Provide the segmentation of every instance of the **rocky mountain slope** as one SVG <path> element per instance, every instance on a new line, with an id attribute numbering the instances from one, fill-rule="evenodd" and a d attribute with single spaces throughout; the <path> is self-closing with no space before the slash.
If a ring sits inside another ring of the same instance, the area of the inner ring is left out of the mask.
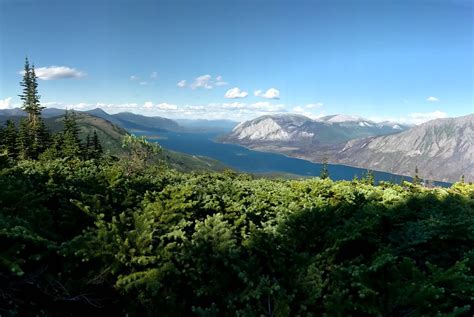
<path id="1" fill-rule="evenodd" d="M 409 128 L 398 124 L 379 124 L 362 118 L 340 115 L 336 115 L 324 117 L 319 120 L 313 120 L 307 117 L 300 115 L 285 114 L 281 115 L 268 115 L 244 122 L 235 127 L 231 133 L 219 139 L 224 142 L 239 144 L 256 149 L 274 150 L 278 152 L 293 151 L 300 152 L 306 148 L 323 147 L 342 143 L 352 139 L 364 137 L 396 133 Z"/>
<path id="2" fill-rule="evenodd" d="M 463 174 L 467 181 L 474 181 L 474 114 L 465 116 L 456 118 L 438 119 L 419 125 L 398 134 L 353 140 L 348 142 L 329 159 L 333 162 L 384 171 L 404 175 L 413 175 L 416 167 L 418 167 L 420 177 L 425 178 L 451 182 L 458 181 Z"/>

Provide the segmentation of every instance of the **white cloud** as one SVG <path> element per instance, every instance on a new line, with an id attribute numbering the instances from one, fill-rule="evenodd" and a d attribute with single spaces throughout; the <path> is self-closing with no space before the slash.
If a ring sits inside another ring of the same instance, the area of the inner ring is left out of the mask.
<path id="1" fill-rule="evenodd" d="M 321 108 L 324 104 L 320 102 L 316 102 L 318 103 L 310 104 L 305 105 L 305 108 L 310 109 L 312 109 Z"/>
<path id="2" fill-rule="evenodd" d="M 216 86 L 223 86 L 228 85 L 228 82 L 224 81 L 223 77 L 220 75 L 216 76 L 214 80 L 211 75 L 208 74 L 197 77 L 194 80 L 189 86 L 193 89 L 201 88 L 208 89 L 212 89 Z M 186 86 L 186 80 L 181 80 L 177 85 L 178 87 L 182 88 Z"/>
<path id="3" fill-rule="evenodd" d="M 191 84 L 191 88 L 194 89 L 200 88 L 211 89 L 213 88 L 211 80 L 211 75 L 207 74 L 205 75 L 200 76 L 196 78 L 195 78 L 194 82 Z"/>
<path id="4" fill-rule="evenodd" d="M 430 102 L 438 102 L 439 100 L 438 98 L 433 96 L 428 96 L 426 100 Z"/>
<path id="5" fill-rule="evenodd" d="M 178 106 L 173 104 L 166 103 L 166 102 L 158 104 L 153 104 L 153 102 L 149 101 L 148 101 L 144 103 L 143 107 L 147 109 L 164 110 L 177 110 L 178 108 Z"/>
<path id="6" fill-rule="evenodd" d="M 143 85 L 143 86 L 151 84 L 150 83 L 145 81 L 141 81 L 140 83 L 139 81 L 139 85 Z"/>
<path id="7" fill-rule="evenodd" d="M 135 75 L 131 75 L 130 78 L 130 80 L 135 81 L 135 80 L 139 80 L 139 77 Z"/>
<path id="8" fill-rule="evenodd" d="M 436 119 L 445 118 L 448 116 L 447 113 L 437 110 L 433 112 L 421 113 L 412 113 L 408 115 L 408 118 L 409 122 L 416 124 L 420 124 L 428 121 Z"/>
<path id="9" fill-rule="evenodd" d="M 164 102 L 166 103 L 161 103 L 156 105 L 156 109 L 157 108 L 161 110 L 177 110 L 178 108 L 178 106 L 173 104 L 171 104 Z"/>
<path id="10" fill-rule="evenodd" d="M 182 88 L 186 87 L 186 80 L 181 80 L 177 83 L 177 87 Z"/>
<path id="11" fill-rule="evenodd" d="M 280 95 L 280 91 L 274 88 L 270 88 L 265 92 L 264 92 L 261 90 L 256 90 L 254 93 L 255 96 L 270 99 L 279 99 Z"/>
<path id="12" fill-rule="evenodd" d="M 11 107 L 11 103 L 12 97 L 8 97 L 8 98 L 1 100 L 0 101 L 0 109 L 9 109 Z"/>
<path id="13" fill-rule="evenodd" d="M 316 114 L 307 110 L 307 109 L 318 108 L 321 106 L 311 107 L 314 105 L 318 105 L 316 104 L 308 104 L 303 107 L 301 106 L 297 106 L 292 109 L 292 112 L 302 115 L 303 115 L 311 119 L 316 120 L 324 116 L 324 114 L 323 112 L 318 114 Z"/>
<path id="14" fill-rule="evenodd" d="M 48 66 L 50 67 L 45 67 L 35 68 L 35 72 L 38 78 L 44 80 L 69 79 L 70 78 L 80 78 L 85 76 L 86 74 L 73 68 L 68 67 L 64 66 Z M 24 74 L 24 71 L 20 71 L 19 74 Z"/>
<path id="15" fill-rule="evenodd" d="M 151 79 L 157 79 L 158 77 L 158 73 L 155 71 L 151 73 L 150 76 Z"/>
<path id="16" fill-rule="evenodd" d="M 285 112 L 284 105 L 280 104 L 273 104 L 267 101 L 262 102 L 250 103 L 237 102 L 182 105 L 178 105 L 166 102 L 156 103 L 152 101 L 147 101 L 141 104 L 135 103 L 130 103 L 116 104 L 100 102 L 94 103 L 81 103 L 71 104 L 56 102 L 44 102 L 43 105 L 50 107 L 65 109 L 90 110 L 96 108 L 102 108 L 108 113 L 112 114 L 127 111 L 148 116 L 160 116 L 169 118 L 218 119 L 231 119 L 237 121 L 252 119 L 265 114 L 274 113 L 281 113 Z"/>
<path id="17" fill-rule="evenodd" d="M 233 87 L 235 88 L 230 89 L 225 93 L 224 97 L 230 99 L 240 98 L 244 98 L 247 97 L 248 93 L 244 91 L 240 90 L 241 89 L 237 87 Z"/>

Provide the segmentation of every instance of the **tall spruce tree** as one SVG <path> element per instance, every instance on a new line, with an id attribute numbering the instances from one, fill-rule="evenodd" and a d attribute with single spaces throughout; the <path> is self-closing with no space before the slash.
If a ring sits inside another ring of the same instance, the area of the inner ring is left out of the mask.
<path id="1" fill-rule="evenodd" d="M 18 158 L 22 160 L 28 160 L 34 158 L 34 147 L 32 144 L 32 136 L 29 122 L 27 118 L 20 120 L 20 123 L 17 140 L 17 144 Z"/>
<path id="2" fill-rule="evenodd" d="M 20 158 L 31 158 L 35 159 L 49 146 L 49 133 L 41 117 L 41 113 L 44 108 L 40 103 L 40 97 L 38 93 L 38 85 L 34 65 L 30 66 L 28 58 L 26 58 L 25 62 L 23 80 L 19 84 L 23 87 L 22 94 L 18 96 L 23 102 L 22 108 L 28 115 L 26 123 L 21 123 L 20 136 L 23 138 L 27 138 L 28 142 L 21 141 L 20 148 Z"/>

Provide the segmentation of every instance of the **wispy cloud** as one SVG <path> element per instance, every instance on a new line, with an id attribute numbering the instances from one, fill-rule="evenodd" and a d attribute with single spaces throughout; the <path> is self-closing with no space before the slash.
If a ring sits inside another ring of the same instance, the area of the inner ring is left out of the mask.
<path id="1" fill-rule="evenodd" d="M 248 93 L 244 91 L 237 87 L 233 87 L 235 88 L 230 89 L 225 93 L 224 97 L 230 99 L 240 98 L 244 98 L 247 97 Z"/>
<path id="2" fill-rule="evenodd" d="M 208 74 L 200 76 L 196 78 L 195 78 L 194 82 L 190 85 L 192 89 L 203 88 L 207 89 L 211 89 L 213 88 L 211 80 L 212 76 Z"/>
<path id="3" fill-rule="evenodd" d="M 416 124 L 420 124 L 431 120 L 437 119 L 444 118 L 448 117 L 447 113 L 437 110 L 433 112 L 419 113 L 412 113 L 408 115 L 408 118 L 409 122 Z"/>
<path id="4" fill-rule="evenodd" d="M 1 100 L 0 98 L 0 109 L 9 109 L 11 106 L 12 97 L 8 97 L 8 98 Z"/>
<path id="5" fill-rule="evenodd" d="M 141 79 L 136 75 L 131 75 L 130 78 L 130 80 L 135 81 Z"/>
<path id="6" fill-rule="evenodd" d="M 228 82 L 224 81 L 223 76 L 219 75 L 214 78 L 209 74 L 205 74 L 194 79 L 189 86 L 192 89 L 204 88 L 205 89 L 213 89 L 214 87 L 218 87 L 228 85 Z M 177 85 L 178 87 L 183 88 L 187 86 L 186 84 L 186 80 L 182 79 Z"/>
<path id="7" fill-rule="evenodd" d="M 374 116 L 367 118 L 376 122 L 380 122 L 387 121 L 405 124 L 411 124 L 418 125 L 426 122 L 431 120 L 444 118 L 448 118 L 448 113 L 438 110 L 431 112 L 422 112 L 410 113 L 404 116 L 396 117 L 380 117 Z"/>
<path id="8" fill-rule="evenodd" d="M 157 79 L 158 77 L 158 73 L 155 71 L 151 73 L 150 76 L 151 79 Z"/>
<path id="9" fill-rule="evenodd" d="M 269 88 L 268 90 L 264 92 L 261 90 L 256 90 L 254 93 L 255 96 L 270 99 L 279 99 L 280 95 L 280 91 L 274 88 Z"/>
<path id="10" fill-rule="evenodd" d="M 63 79 L 80 78 L 86 75 L 84 72 L 69 67 L 63 66 L 50 66 L 48 67 L 43 67 L 35 68 L 35 72 L 38 78 L 42 80 L 52 80 Z M 18 73 L 23 75 L 25 71 L 19 71 Z"/>
<path id="11" fill-rule="evenodd" d="M 305 108 L 310 109 L 314 109 L 321 108 L 324 104 L 321 102 L 316 102 L 318 103 L 314 103 L 305 105 Z"/>
<path id="12" fill-rule="evenodd" d="M 223 86 L 228 85 L 228 83 L 224 81 L 222 76 L 220 75 L 219 75 L 216 77 L 215 86 Z"/>
<path id="13" fill-rule="evenodd" d="M 438 102 L 439 100 L 438 98 L 433 96 L 428 96 L 426 100 L 430 102 Z"/>
<path id="14" fill-rule="evenodd" d="M 182 88 L 186 87 L 187 83 L 186 84 L 186 80 L 181 80 L 177 83 L 177 87 Z"/>

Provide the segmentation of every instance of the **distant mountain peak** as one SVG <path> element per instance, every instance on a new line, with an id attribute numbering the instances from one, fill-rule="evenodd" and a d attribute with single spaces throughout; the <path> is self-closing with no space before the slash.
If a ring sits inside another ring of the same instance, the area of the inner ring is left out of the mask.
<path id="1" fill-rule="evenodd" d="M 370 121 L 358 116 L 352 115 L 338 114 L 334 114 L 336 115 L 332 115 L 326 116 L 321 118 L 322 121 L 334 123 L 349 122 Z"/>
<path id="2" fill-rule="evenodd" d="M 405 129 L 401 126 L 379 126 L 375 123 L 357 116 L 339 115 L 333 115 L 324 117 L 319 120 L 313 120 L 303 115 L 286 113 L 284 114 L 274 114 L 261 116 L 252 120 L 242 122 L 235 127 L 230 134 L 222 138 L 225 141 L 251 146 L 257 143 L 260 145 L 265 144 L 273 146 L 277 145 L 296 146 L 313 147 L 319 145 L 328 145 L 340 143 L 356 138 L 381 135 L 399 132 Z"/>

